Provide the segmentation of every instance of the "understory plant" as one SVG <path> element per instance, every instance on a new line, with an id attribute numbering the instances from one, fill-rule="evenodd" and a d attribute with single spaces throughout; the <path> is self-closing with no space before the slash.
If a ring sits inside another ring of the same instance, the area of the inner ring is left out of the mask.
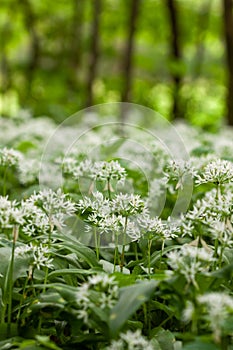
<path id="1" fill-rule="evenodd" d="M 176 126 L 184 140 L 188 133 L 188 159 L 175 159 L 149 135 L 143 141 L 146 145 L 145 151 L 128 143 L 127 134 L 118 141 L 116 132 L 112 131 L 111 142 L 105 146 L 103 136 L 98 129 L 89 131 L 90 135 L 82 140 L 82 147 L 74 146 L 68 155 L 64 150 L 64 140 L 59 139 L 53 158 L 43 165 L 49 175 L 53 166 L 59 169 L 63 178 L 62 186 L 59 182 L 57 188 L 41 186 L 38 181 L 41 157 L 45 138 L 35 132 L 23 133 L 23 119 L 20 125 L 12 122 L 1 140 L 0 157 L 1 186 L 0 203 L 0 349 L 65 349 L 103 349 L 107 350 L 126 349 L 185 350 L 220 349 L 229 350 L 233 349 L 233 285 L 232 281 L 233 261 L 233 147 L 231 140 L 227 141 L 224 132 L 217 134 L 198 133 L 190 125 Z M 174 214 L 173 209 L 179 199 L 186 200 L 187 190 L 192 184 L 192 190 L 186 210 Z M 97 152 L 90 152 L 93 139 L 102 145 Z M 55 126 L 41 119 L 41 123 L 53 132 Z M 134 129 L 134 138 L 142 142 L 140 137 Z M 33 158 L 33 169 L 28 165 Z M 21 130 L 16 136 L 14 128 Z M 141 171 L 142 164 L 146 176 Z"/>

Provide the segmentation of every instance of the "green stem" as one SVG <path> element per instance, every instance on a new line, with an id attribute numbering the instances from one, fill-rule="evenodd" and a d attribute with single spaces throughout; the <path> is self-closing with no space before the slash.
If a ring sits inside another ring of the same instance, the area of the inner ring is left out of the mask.
<path id="1" fill-rule="evenodd" d="M 219 256 L 218 263 L 218 267 L 221 268 L 222 264 L 222 260 L 223 254 L 225 247 L 224 245 L 221 245 L 220 255 Z"/>
<path id="2" fill-rule="evenodd" d="M 125 247 L 126 232 L 127 228 L 128 217 L 126 215 L 125 219 L 125 223 L 123 233 L 122 251 L 121 258 L 120 271 L 123 272 L 124 261 Z"/>
<path id="3" fill-rule="evenodd" d="M 216 269 L 217 265 L 217 260 L 218 250 L 219 242 L 217 238 L 215 240 L 215 245 L 214 256 L 216 259 L 214 263 L 214 271 Z"/>
<path id="4" fill-rule="evenodd" d="M 139 259 L 138 254 L 138 249 L 137 242 L 132 243 L 134 244 L 134 245 L 135 259 L 138 260 Z"/>
<path id="5" fill-rule="evenodd" d="M 21 310 L 23 303 L 24 299 L 25 300 L 27 292 L 26 294 L 26 288 L 28 284 L 30 277 L 29 272 L 28 275 L 25 281 L 22 293 L 22 296 L 20 301 L 19 310 L 17 315 L 18 325 L 20 321 Z"/>
<path id="6" fill-rule="evenodd" d="M 3 196 L 6 196 L 6 185 L 7 173 L 8 167 L 6 166 L 4 171 L 3 180 Z"/>
<path id="7" fill-rule="evenodd" d="M 50 212 L 49 219 L 50 228 L 48 234 L 48 239 L 49 257 L 50 257 L 51 244 L 52 234 L 54 226 L 52 220 L 52 215 Z M 46 285 L 48 280 L 49 269 L 47 265 L 45 271 L 44 285 L 43 289 L 43 293 L 45 293 L 46 289 Z M 42 318 L 40 315 L 39 319 L 38 328 L 38 332 L 40 335 L 42 323 Z"/>
<path id="8" fill-rule="evenodd" d="M 152 241 L 150 238 L 148 241 L 148 271 L 149 279 L 152 277 L 150 277 L 151 275 L 151 249 Z"/>
<path id="9" fill-rule="evenodd" d="M 13 287 L 13 281 L 14 263 L 15 247 L 18 236 L 18 227 L 16 224 L 13 228 L 13 236 L 12 249 L 10 265 L 9 273 L 8 278 L 8 303 L 7 322 L 7 330 L 8 336 L 10 336 L 11 330 L 11 323 L 12 305 Z"/>
<path id="10" fill-rule="evenodd" d="M 109 200 L 111 200 L 111 188 L 110 179 L 107 180 L 107 184 L 108 194 Z"/>
<path id="11" fill-rule="evenodd" d="M 99 238 L 97 236 L 97 230 L 95 226 L 94 231 L 95 246 L 96 251 L 96 255 L 98 262 L 99 260 Z"/>
<path id="12" fill-rule="evenodd" d="M 162 244 L 160 255 L 160 258 L 159 269 L 161 269 L 162 258 L 164 250 L 165 241 L 163 239 Z"/>
<path id="13" fill-rule="evenodd" d="M 114 258 L 114 273 L 116 269 L 116 266 L 118 258 L 118 236 L 119 235 L 115 234 L 115 243 Z"/>

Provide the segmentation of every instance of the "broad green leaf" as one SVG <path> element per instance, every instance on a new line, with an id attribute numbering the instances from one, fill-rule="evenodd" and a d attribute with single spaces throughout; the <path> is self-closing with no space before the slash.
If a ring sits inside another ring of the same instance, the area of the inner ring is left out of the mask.
<path id="1" fill-rule="evenodd" d="M 101 270 L 91 269 L 86 270 L 84 269 L 76 269 L 72 268 L 74 269 L 62 269 L 53 271 L 49 273 L 48 277 L 61 276 L 66 274 L 83 275 L 90 275 L 99 272 L 101 272 Z"/>
<path id="2" fill-rule="evenodd" d="M 120 289 L 120 296 L 119 300 L 116 304 L 111 311 L 110 315 L 109 324 L 110 333 L 113 337 L 118 333 L 124 324 L 133 313 L 145 302 L 149 300 L 155 289 L 158 284 L 156 281 L 148 281 L 131 285 L 133 286 L 124 287 Z"/>
<path id="3" fill-rule="evenodd" d="M 40 344 L 44 345 L 48 349 L 57 350 L 61 350 L 61 348 L 56 345 L 52 342 L 48 336 L 45 336 L 37 335 L 36 338 Z"/>
<path id="4" fill-rule="evenodd" d="M 153 329 L 151 332 L 151 336 L 157 340 L 161 348 L 161 350 L 174 350 L 175 337 L 174 336 L 170 331 L 166 330 L 161 327 L 160 327 Z"/>
<path id="5" fill-rule="evenodd" d="M 161 251 L 158 251 L 154 252 L 151 256 L 151 265 L 154 265 L 161 257 Z M 179 245 L 175 245 L 167 247 L 163 250 L 162 256 L 166 255 L 169 252 L 173 250 L 179 249 L 182 247 Z M 147 260 L 146 263 L 147 265 Z"/>
<path id="6" fill-rule="evenodd" d="M 60 248 L 69 250 L 72 253 L 74 253 L 81 259 L 92 267 L 97 266 L 99 266 L 97 259 L 93 250 L 74 239 L 70 236 L 66 236 L 59 234 L 60 235 L 55 235 L 55 237 L 63 241 L 62 242 L 55 245 L 56 249 Z"/>
<path id="7" fill-rule="evenodd" d="M 0 323 L 0 340 L 4 340 L 9 337 L 17 336 L 18 334 L 18 328 L 17 324 L 13 323 L 10 324 L 10 330 L 7 323 Z"/>
<path id="8" fill-rule="evenodd" d="M 220 348 L 218 346 L 213 343 L 208 342 L 200 340 L 196 340 L 196 341 L 190 343 L 186 345 L 181 349 L 184 350 L 220 350 Z"/>

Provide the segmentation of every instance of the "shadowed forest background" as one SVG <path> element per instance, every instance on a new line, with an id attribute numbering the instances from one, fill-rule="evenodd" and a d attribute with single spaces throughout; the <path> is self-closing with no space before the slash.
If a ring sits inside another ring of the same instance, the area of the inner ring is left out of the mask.
<path id="1" fill-rule="evenodd" d="M 96 104 L 121 101 L 139 104 L 152 108 L 171 120 L 178 118 L 184 118 L 194 124 L 210 129 L 218 127 L 225 123 L 233 125 L 233 8 L 232 0 L 61 0 L 54 2 L 47 0 L 1 0 L 0 19 L 1 52 L 0 61 L 0 113 L 5 116 L 14 116 L 22 109 L 29 110 L 33 116 L 46 115 L 60 122 L 72 114 L 88 106 Z"/>

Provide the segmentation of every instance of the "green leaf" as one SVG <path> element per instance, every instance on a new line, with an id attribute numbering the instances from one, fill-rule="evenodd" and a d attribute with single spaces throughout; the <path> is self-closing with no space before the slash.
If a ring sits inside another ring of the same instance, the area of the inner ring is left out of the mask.
<path id="1" fill-rule="evenodd" d="M 160 259 L 161 255 L 161 251 L 158 251 L 154 252 L 151 256 L 151 265 L 153 265 Z M 182 247 L 179 245 L 175 245 L 167 247 L 163 250 L 162 256 L 163 255 L 164 255 L 169 252 L 173 250 L 179 249 Z M 147 265 L 147 260 L 146 263 Z"/>
<path id="2" fill-rule="evenodd" d="M 66 249 L 73 253 L 77 254 L 76 255 L 90 266 L 93 267 L 99 266 L 96 256 L 93 250 L 83 245 L 78 241 L 74 239 L 69 235 L 70 236 L 59 235 L 61 234 L 57 235 L 53 235 L 58 239 L 62 240 L 62 244 L 59 244 L 54 245 L 58 248 Z"/>
<path id="3" fill-rule="evenodd" d="M 161 348 L 161 350 L 174 350 L 175 337 L 174 336 L 170 331 L 166 330 L 161 327 L 156 327 L 158 328 L 153 329 L 151 333 L 151 337 L 152 335 L 158 342 Z"/>
<path id="4" fill-rule="evenodd" d="M 190 343 L 184 346 L 182 350 L 214 350 L 220 350 L 220 348 L 216 346 L 216 345 L 212 343 L 199 340 L 197 340 L 195 341 Z"/>
<path id="5" fill-rule="evenodd" d="M 91 269 L 87 270 L 83 269 L 72 268 L 74 269 L 62 269 L 50 272 L 48 276 L 51 277 L 57 276 L 61 276 L 67 274 L 73 274 L 77 276 L 78 275 L 89 275 L 93 274 L 97 272 L 101 272 L 101 270 Z"/>
<path id="6" fill-rule="evenodd" d="M 18 334 L 18 328 L 17 324 L 13 323 L 10 324 L 10 330 L 8 330 L 8 324 L 6 323 L 1 323 L 0 326 L 0 340 L 5 340 L 7 337 L 12 336 L 17 336 Z"/>
<path id="7" fill-rule="evenodd" d="M 110 315 L 109 324 L 110 334 L 113 336 L 117 335 L 120 330 L 124 324 L 133 313 L 144 303 L 149 300 L 155 289 L 158 284 L 156 281 L 146 281 L 126 287 L 120 289 L 120 296 L 119 300 L 116 304 L 111 311 Z"/>
<path id="8" fill-rule="evenodd" d="M 52 342 L 48 336 L 45 336 L 37 335 L 36 338 L 39 342 L 41 344 L 45 346 L 46 346 L 47 349 L 57 350 L 61 350 L 61 348 L 56 345 Z"/>

